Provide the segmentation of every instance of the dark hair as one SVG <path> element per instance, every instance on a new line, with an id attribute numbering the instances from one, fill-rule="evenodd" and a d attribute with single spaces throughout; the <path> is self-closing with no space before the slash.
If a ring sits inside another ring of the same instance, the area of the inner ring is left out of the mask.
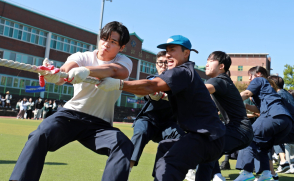
<path id="1" fill-rule="evenodd" d="M 260 66 L 256 66 L 251 68 L 248 70 L 248 75 L 251 74 L 252 75 L 256 75 L 256 73 L 261 73 L 262 77 L 266 78 L 267 80 L 268 76 L 268 72 L 267 71 L 264 67 Z"/>
<path id="2" fill-rule="evenodd" d="M 284 81 L 283 78 L 282 78 L 278 76 L 272 75 L 273 76 L 269 76 L 268 79 L 270 79 L 274 81 L 278 88 L 279 89 L 283 89 L 284 85 Z"/>
<path id="3" fill-rule="evenodd" d="M 231 77 L 231 74 L 229 70 L 225 73 L 230 77 Z"/>
<path id="4" fill-rule="evenodd" d="M 118 42 L 120 46 L 126 45 L 129 42 L 130 38 L 129 32 L 127 28 L 121 23 L 116 21 L 114 21 L 105 25 L 101 30 L 100 35 L 100 39 L 103 38 L 107 39 L 108 40 L 111 35 L 111 34 L 113 31 L 117 32 L 120 36 L 119 42 Z"/>
<path id="5" fill-rule="evenodd" d="M 166 51 L 161 51 L 157 53 L 156 57 L 157 59 L 162 56 L 166 56 Z"/>
<path id="6" fill-rule="evenodd" d="M 229 69 L 232 63 L 230 56 L 225 53 L 226 52 L 219 51 L 215 51 L 211 53 L 208 57 L 208 59 L 217 60 L 218 60 L 219 64 L 224 64 L 224 69 L 226 73 Z"/>

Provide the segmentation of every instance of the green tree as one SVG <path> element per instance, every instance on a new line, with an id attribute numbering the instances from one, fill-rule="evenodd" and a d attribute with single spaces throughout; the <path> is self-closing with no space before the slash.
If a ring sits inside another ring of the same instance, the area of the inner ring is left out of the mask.
<path id="1" fill-rule="evenodd" d="M 236 83 L 235 81 L 235 85 L 239 92 L 241 92 L 247 89 L 248 85 L 248 83 L 241 82 L 237 81 Z"/>
<path id="2" fill-rule="evenodd" d="M 287 64 L 283 67 L 285 67 L 284 72 L 283 70 L 284 78 L 283 76 L 285 87 L 283 87 L 287 90 L 292 89 L 290 90 L 294 90 L 294 65 L 292 66 Z"/>

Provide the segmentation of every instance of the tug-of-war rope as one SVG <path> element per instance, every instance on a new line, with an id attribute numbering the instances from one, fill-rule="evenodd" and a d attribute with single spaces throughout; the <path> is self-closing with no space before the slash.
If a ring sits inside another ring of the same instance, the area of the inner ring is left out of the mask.
<path id="1" fill-rule="evenodd" d="M 0 57 L 0 66 L 2 66 L 15 69 L 32 72 L 37 73 L 39 73 L 44 76 L 45 75 L 57 73 L 59 72 L 59 69 L 54 67 L 54 66 L 49 64 L 48 66 L 38 66 L 27 64 L 16 62 L 12 60 L 2 59 Z M 100 84 L 101 82 L 100 80 L 93 78 L 88 78 L 83 81 L 84 82 L 92 84 Z M 60 72 L 60 77 L 66 79 L 68 76 L 68 74 L 64 72 Z M 40 81 L 40 86 L 44 87 L 45 83 L 41 82 L 44 80 L 39 79 Z"/>

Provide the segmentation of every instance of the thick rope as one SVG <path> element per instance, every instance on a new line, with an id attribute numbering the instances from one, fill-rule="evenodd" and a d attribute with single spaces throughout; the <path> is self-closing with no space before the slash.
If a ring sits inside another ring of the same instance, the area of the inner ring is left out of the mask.
<path id="1" fill-rule="evenodd" d="M 16 62 L 12 60 L 2 59 L 0 57 L 0 66 L 2 66 L 16 69 L 21 70 L 37 73 L 40 73 L 42 75 L 46 75 L 50 74 L 50 71 L 42 70 L 39 69 L 38 66 L 27 64 Z M 102 81 L 92 78 L 88 78 L 83 81 L 84 82 L 92 84 L 100 84 L 101 82 Z M 68 76 L 68 74 L 64 72 L 60 72 L 60 77 L 63 78 L 67 78 Z"/>

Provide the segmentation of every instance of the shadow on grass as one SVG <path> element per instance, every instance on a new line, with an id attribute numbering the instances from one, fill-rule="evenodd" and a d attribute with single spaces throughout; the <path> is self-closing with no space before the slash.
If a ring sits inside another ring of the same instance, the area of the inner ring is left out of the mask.
<path id="1" fill-rule="evenodd" d="M 16 161 L 8 160 L 0 160 L 0 164 L 16 164 Z M 45 162 L 45 165 L 67 165 L 67 163 L 52 162 Z"/>
<path id="2" fill-rule="evenodd" d="M 285 174 L 281 175 L 283 174 L 279 174 L 279 180 L 282 179 L 280 180 L 287 181 L 293 181 L 294 179 L 292 176 L 291 178 L 289 174 L 289 177 L 284 175 Z M 240 175 L 238 174 L 230 174 L 228 175 L 230 179 L 230 180 L 234 180 Z M 291 175 L 293 175 L 292 173 Z"/>

